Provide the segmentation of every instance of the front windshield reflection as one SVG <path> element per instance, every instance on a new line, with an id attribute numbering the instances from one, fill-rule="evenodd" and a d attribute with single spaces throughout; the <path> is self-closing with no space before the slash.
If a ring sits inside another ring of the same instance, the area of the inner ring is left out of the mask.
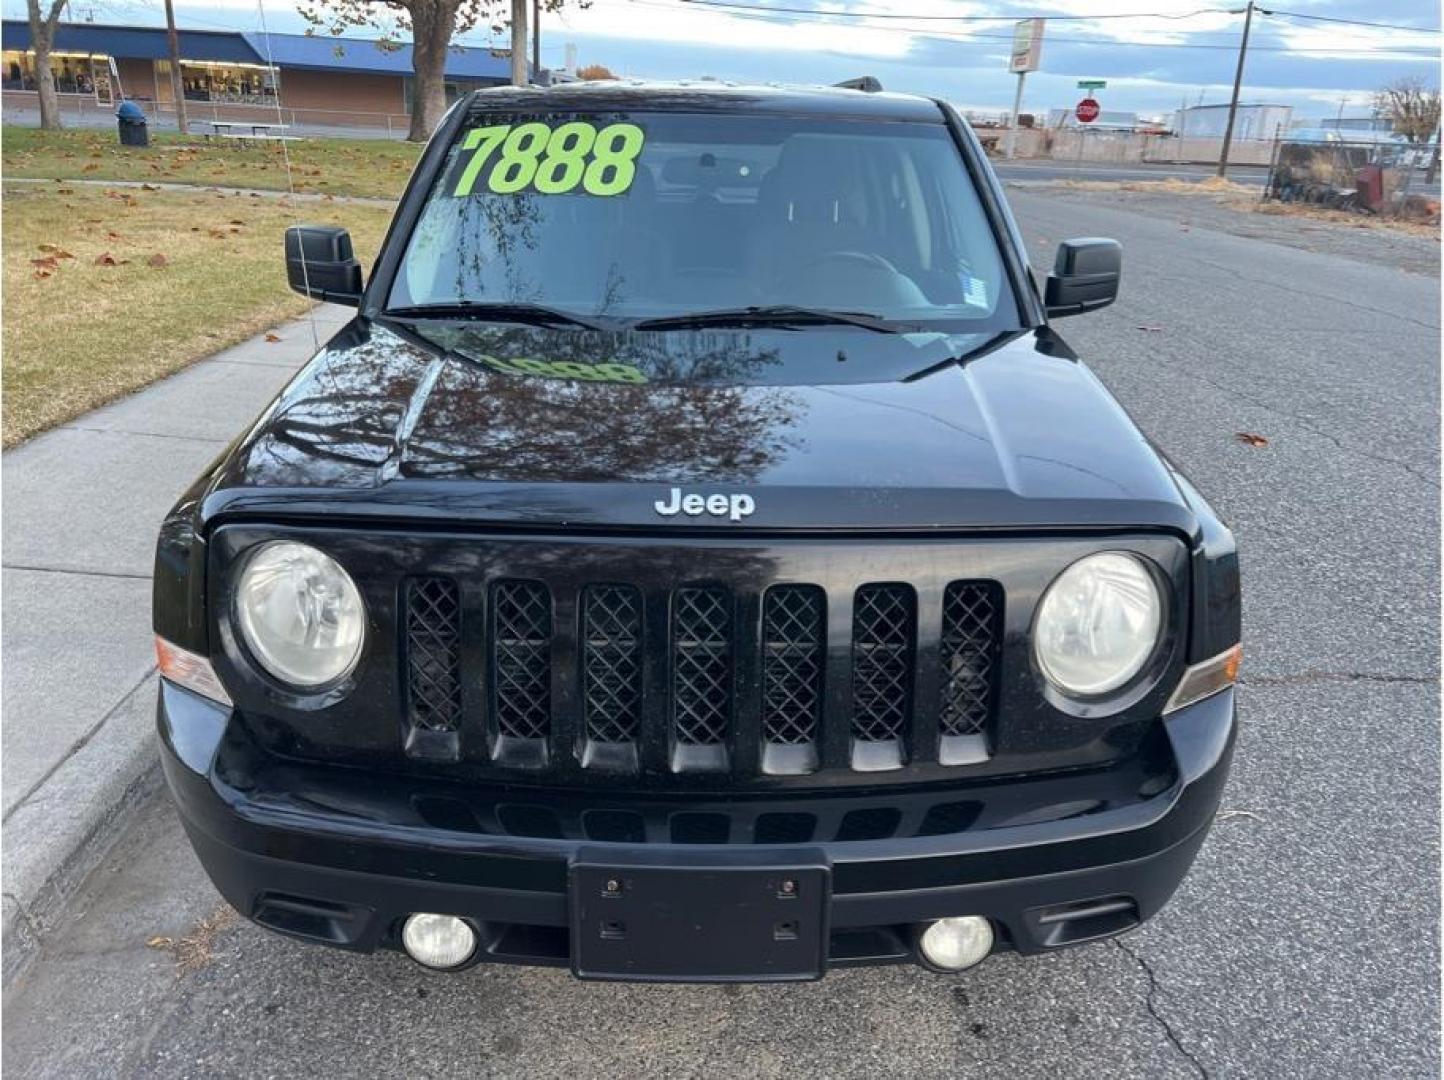
<path id="1" fill-rule="evenodd" d="M 795 117 L 633 112 L 585 118 L 590 127 L 626 123 L 646 133 L 633 174 L 619 193 L 601 197 L 577 187 L 547 195 L 531 187 L 499 194 L 482 184 L 460 181 L 472 153 L 462 132 L 415 228 L 388 298 L 388 307 L 466 303 L 537 303 L 580 313 L 635 319 L 738 307 L 783 305 L 876 313 L 888 319 L 986 323 L 996 330 L 1014 322 L 997 245 L 956 147 L 942 123 L 819 120 Z M 557 126 L 582 123 L 575 116 L 513 117 L 490 115 L 474 123 L 505 129 L 510 121 Z"/>

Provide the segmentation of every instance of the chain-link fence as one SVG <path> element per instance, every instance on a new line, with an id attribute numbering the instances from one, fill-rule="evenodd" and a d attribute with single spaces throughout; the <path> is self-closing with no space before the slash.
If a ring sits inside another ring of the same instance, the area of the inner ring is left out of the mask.
<path id="1" fill-rule="evenodd" d="M 1284 138 L 1277 140 L 1263 199 L 1398 218 L 1437 219 L 1439 212 L 1438 192 L 1424 181 L 1431 169 L 1433 147 L 1393 141 L 1357 141 Z"/>

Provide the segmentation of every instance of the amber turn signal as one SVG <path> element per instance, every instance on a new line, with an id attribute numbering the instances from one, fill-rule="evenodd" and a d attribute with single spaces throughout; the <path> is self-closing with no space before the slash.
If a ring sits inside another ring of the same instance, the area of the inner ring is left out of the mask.
<path id="1" fill-rule="evenodd" d="M 1187 668 L 1163 711 L 1165 715 L 1233 686 L 1236 681 L 1242 658 L 1241 644 L 1237 644 L 1224 652 L 1208 660 Z"/>

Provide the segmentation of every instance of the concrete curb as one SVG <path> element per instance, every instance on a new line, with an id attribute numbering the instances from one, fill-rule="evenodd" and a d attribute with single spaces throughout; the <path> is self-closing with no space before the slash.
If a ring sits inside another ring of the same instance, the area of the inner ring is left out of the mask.
<path id="1" fill-rule="evenodd" d="M 137 686 L 28 798 L 16 806 L 5 820 L 3 919 L 0 923 L 0 947 L 3 951 L 0 985 L 8 986 L 35 957 L 73 891 L 101 861 L 119 835 L 128 812 L 158 790 L 161 780 L 152 719 L 159 677 L 152 672 Z"/>
<path id="2" fill-rule="evenodd" d="M 325 339 L 351 317 L 347 309 L 325 307 L 211 356 L 137 393 L 44 434 L 5 454 L 4 572 L 6 593 L 4 724 L 3 894 L 0 898 L 0 985 L 8 987 L 44 947 L 75 892 L 120 836 L 131 811 L 157 792 L 161 781 L 153 724 L 157 685 L 150 631 L 150 585 L 155 529 L 178 494 L 225 445 L 225 438 L 244 428 Z"/>

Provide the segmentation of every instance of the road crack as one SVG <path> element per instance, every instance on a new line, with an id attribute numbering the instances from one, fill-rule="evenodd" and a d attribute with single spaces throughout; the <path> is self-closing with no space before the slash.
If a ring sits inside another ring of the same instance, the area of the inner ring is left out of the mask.
<path id="1" fill-rule="evenodd" d="M 1327 683 L 1354 683 L 1358 682 L 1384 684 L 1431 685 L 1439 681 L 1439 675 L 1424 675 L 1418 676 L 1363 672 L 1313 670 L 1297 673 L 1272 676 L 1254 676 L 1242 677 L 1238 681 L 1241 685 L 1251 687 L 1300 686 Z"/>
<path id="2" fill-rule="evenodd" d="M 1152 968 L 1142 956 L 1131 949 L 1120 938 L 1113 938 L 1113 944 L 1126 955 L 1131 958 L 1144 973 L 1148 981 L 1148 989 L 1145 1000 L 1145 1005 L 1150 1015 L 1161 1028 L 1178 1053 L 1196 1069 L 1200 1076 L 1207 1080 L 1209 1074 L 1201 1062 L 1183 1045 L 1174 1029 L 1167 1019 L 1163 1017 L 1156 1007 L 1156 998 L 1160 988 L 1157 978 Z"/>

